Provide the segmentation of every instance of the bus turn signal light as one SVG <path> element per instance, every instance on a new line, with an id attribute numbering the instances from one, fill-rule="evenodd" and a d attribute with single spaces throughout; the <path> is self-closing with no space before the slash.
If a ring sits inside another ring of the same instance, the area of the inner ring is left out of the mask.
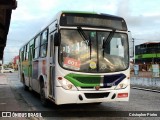
<path id="1" fill-rule="evenodd" d="M 116 97 L 120 98 L 124 98 L 128 97 L 128 93 L 118 93 L 118 96 Z"/>

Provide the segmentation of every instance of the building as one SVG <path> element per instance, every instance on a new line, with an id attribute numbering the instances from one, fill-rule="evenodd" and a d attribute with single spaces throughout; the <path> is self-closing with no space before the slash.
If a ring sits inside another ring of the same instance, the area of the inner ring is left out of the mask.
<path id="1" fill-rule="evenodd" d="M 148 42 L 138 45 L 135 46 L 135 64 L 139 64 L 140 66 L 140 70 L 148 70 L 146 71 L 150 70 L 152 64 L 160 64 L 160 42 Z"/>

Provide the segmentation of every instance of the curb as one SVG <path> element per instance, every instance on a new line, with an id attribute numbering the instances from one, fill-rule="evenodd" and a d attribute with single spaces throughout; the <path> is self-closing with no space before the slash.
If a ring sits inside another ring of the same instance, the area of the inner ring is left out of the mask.
<path id="1" fill-rule="evenodd" d="M 10 88 L 13 94 L 15 97 L 16 100 L 16 94 L 19 95 L 20 95 L 20 98 L 21 96 L 26 103 L 26 104 L 30 105 L 29 104 L 23 97 L 23 96 L 18 93 L 15 92 L 15 94 L 13 91 L 16 89 L 12 86 L 10 85 L 12 84 L 11 81 L 5 76 L 7 75 L 3 75 L 3 76 L 5 79 L 6 84 L 4 85 L 8 85 Z M 23 119 L 36 120 L 44 120 L 44 118 L 42 117 L 27 117 Z M 32 112 L 33 108 L 32 110 L 32 107 L 30 112 Z M 18 120 L 20 117 L 17 117 Z M 0 83 L 0 85 L 1 85 L 1 84 Z"/>
<path id="2" fill-rule="evenodd" d="M 149 89 L 136 87 L 131 87 L 132 89 L 136 89 L 140 90 L 149 91 L 153 92 L 160 93 L 160 91 L 159 90 Z"/>

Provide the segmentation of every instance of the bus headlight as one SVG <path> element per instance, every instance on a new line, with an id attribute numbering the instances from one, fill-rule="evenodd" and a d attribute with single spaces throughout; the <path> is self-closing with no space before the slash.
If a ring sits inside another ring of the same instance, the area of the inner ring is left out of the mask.
<path id="1" fill-rule="evenodd" d="M 60 84 L 61 84 L 64 89 L 69 90 L 73 90 L 77 91 L 77 88 L 69 81 L 64 78 L 60 77 L 58 77 L 58 80 Z"/>
<path id="2" fill-rule="evenodd" d="M 123 80 L 121 83 L 119 83 L 115 89 L 123 89 L 127 87 L 129 83 L 128 79 Z"/>

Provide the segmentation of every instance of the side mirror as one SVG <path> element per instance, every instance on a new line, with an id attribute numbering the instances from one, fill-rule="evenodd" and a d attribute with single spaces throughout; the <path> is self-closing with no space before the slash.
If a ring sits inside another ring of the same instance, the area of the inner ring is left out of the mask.
<path id="1" fill-rule="evenodd" d="M 56 46 L 60 46 L 61 42 L 61 35 L 59 31 L 58 33 L 56 32 L 54 36 L 54 45 Z"/>
<path id="2" fill-rule="evenodd" d="M 128 31 L 128 35 L 129 43 L 129 49 L 130 57 L 134 58 L 135 45 L 134 44 L 134 37 L 133 39 L 130 31 Z"/>

